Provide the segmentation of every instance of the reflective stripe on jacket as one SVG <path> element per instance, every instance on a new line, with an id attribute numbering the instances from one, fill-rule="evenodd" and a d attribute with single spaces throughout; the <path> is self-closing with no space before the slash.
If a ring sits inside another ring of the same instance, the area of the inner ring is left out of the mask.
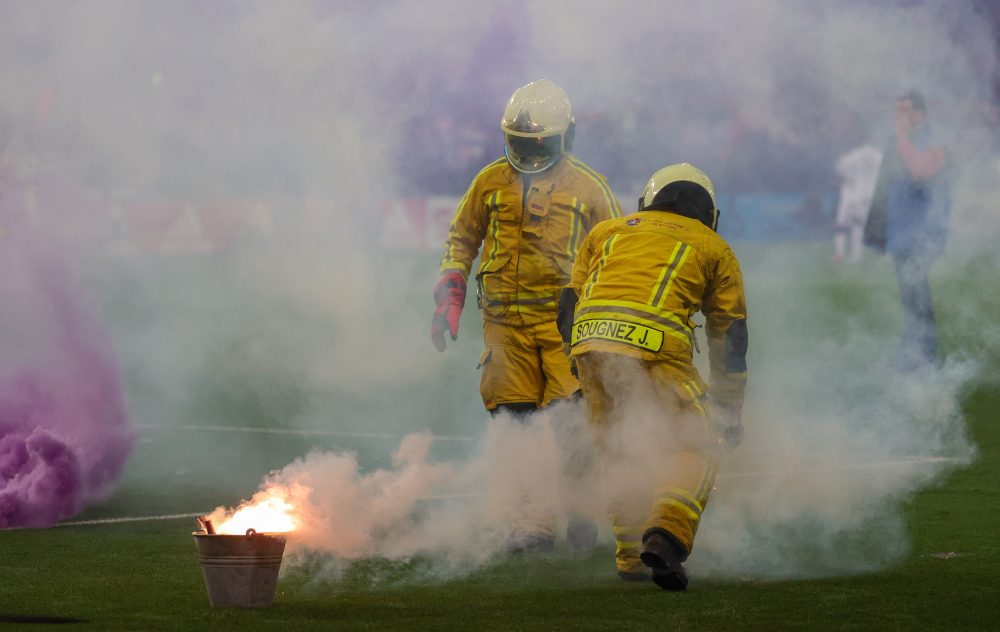
<path id="1" fill-rule="evenodd" d="M 513 169 L 504 157 L 493 162 L 479 173 L 460 202 L 445 242 L 440 271 L 457 270 L 468 279 L 472 263 L 482 246 L 480 264 L 474 276 L 485 319 L 515 325 L 528 325 L 555 319 L 559 291 L 567 284 L 579 246 L 591 228 L 603 220 L 621 216 L 620 208 L 604 177 L 573 156 L 568 154 L 543 173 L 527 176 Z"/>

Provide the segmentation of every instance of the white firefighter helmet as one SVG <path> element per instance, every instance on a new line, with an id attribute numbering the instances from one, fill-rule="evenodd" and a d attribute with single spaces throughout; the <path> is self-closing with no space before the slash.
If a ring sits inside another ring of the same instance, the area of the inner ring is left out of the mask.
<path id="1" fill-rule="evenodd" d="M 639 199 L 638 210 L 666 210 L 699 220 L 713 230 L 717 230 L 719 213 L 717 206 L 713 184 L 706 174 L 697 168 L 687 163 L 680 163 L 667 166 L 654 173 L 645 186 Z"/>
<path id="2" fill-rule="evenodd" d="M 538 173 L 553 165 L 561 155 L 571 149 L 573 134 L 575 125 L 569 100 L 563 90 L 549 80 L 541 80 L 524 85 L 515 91 L 508 102 L 500 125 L 505 137 L 505 155 L 512 166 L 519 171 L 529 174 Z"/>

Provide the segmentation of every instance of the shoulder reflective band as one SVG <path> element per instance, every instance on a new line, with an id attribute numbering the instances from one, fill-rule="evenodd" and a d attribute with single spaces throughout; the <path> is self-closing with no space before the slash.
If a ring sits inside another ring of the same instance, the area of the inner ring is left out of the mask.
<path id="1" fill-rule="evenodd" d="M 623 321 L 607 319 L 587 319 L 574 324 L 572 334 L 572 345 L 588 340 L 599 339 L 623 343 L 655 352 L 661 349 L 664 335 L 662 331 L 654 328 L 639 324 Z"/>

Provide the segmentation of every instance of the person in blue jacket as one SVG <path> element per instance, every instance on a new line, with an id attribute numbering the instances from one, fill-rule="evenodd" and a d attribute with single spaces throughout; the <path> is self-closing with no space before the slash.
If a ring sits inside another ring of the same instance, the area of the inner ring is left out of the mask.
<path id="1" fill-rule="evenodd" d="M 927 109 L 923 94 L 911 90 L 897 99 L 895 111 L 895 134 L 885 155 L 866 231 L 866 244 L 892 255 L 898 281 L 904 316 L 904 326 L 902 339 L 895 358 L 895 366 L 903 371 L 938 363 L 938 341 L 934 308 L 929 282 L 929 272 L 934 259 L 943 252 L 947 238 L 951 200 L 948 178 L 949 162 L 945 149 L 936 139 L 927 121 Z"/>

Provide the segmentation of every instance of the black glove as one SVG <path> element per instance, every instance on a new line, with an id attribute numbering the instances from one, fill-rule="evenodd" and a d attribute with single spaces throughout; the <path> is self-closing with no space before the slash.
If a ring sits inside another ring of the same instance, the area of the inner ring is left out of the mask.
<path id="1" fill-rule="evenodd" d="M 719 444 L 721 449 L 726 452 L 731 452 L 742 443 L 744 436 L 744 430 L 739 407 L 728 406 L 712 402 L 710 406 L 711 417 L 719 433 Z"/>
<path id="2" fill-rule="evenodd" d="M 557 325 L 560 335 L 564 343 L 570 343 L 572 336 L 572 329 L 574 322 L 576 305 L 578 300 L 575 290 L 571 287 L 564 287 L 560 295 L 558 302 Z"/>
<path id="3" fill-rule="evenodd" d="M 744 428 L 741 421 L 737 421 L 735 425 L 727 426 L 722 429 L 722 437 L 723 445 L 728 453 L 734 450 L 742 443 L 744 436 Z"/>

